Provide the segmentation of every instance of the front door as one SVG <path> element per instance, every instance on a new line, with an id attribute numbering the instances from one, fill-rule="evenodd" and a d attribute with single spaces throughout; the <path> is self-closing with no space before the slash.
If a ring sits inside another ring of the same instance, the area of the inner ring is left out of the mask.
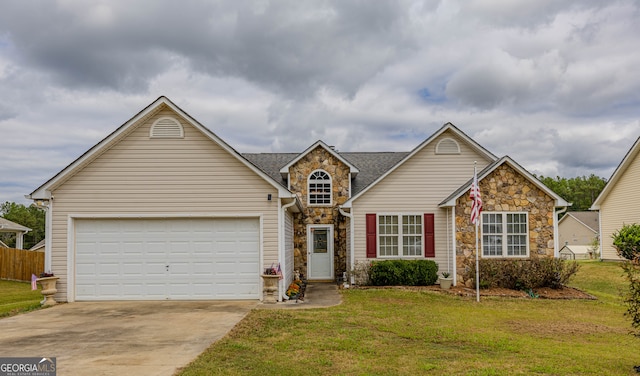
<path id="1" fill-rule="evenodd" d="M 333 225 L 308 225 L 307 229 L 308 249 L 308 279 L 313 280 L 334 280 L 333 269 Z"/>

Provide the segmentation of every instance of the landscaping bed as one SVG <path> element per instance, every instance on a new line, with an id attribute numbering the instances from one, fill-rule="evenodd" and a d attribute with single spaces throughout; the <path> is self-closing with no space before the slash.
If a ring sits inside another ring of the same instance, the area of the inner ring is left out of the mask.
<path id="1" fill-rule="evenodd" d="M 476 297 L 476 290 L 468 287 L 454 286 L 447 290 L 442 289 L 437 285 L 430 286 L 361 286 L 353 288 L 366 289 L 396 289 L 418 291 L 432 291 L 440 293 L 469 297 Z M 596 300 L 597 298 L 592 295 L 578 289 L 571 287 L 563 287 L 562 289 L 542 288 L 534 289 L 533 293 L 536 298 L 549 299 L 579 299 Z M 520 298 L 533 298 L 527 292 L 519 290 L 515 290 L 503 288 L 488 288 L 484 289 L 480 289 L 480 296 Z"/>

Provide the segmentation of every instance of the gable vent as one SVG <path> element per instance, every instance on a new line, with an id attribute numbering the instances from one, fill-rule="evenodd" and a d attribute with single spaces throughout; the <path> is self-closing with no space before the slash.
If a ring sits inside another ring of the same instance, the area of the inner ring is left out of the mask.
<path id="1" fill-rule="evenodd" d="M 460 154 L 460 149 L 458 143 L 454 140 L 450 138 L 447 138 L 443 139 L 437 144 L 435 153 L 438 154 Z"/>
<path id="2" fill-rule="evenodd" d="M 175 119 L 170 117 L 163 117 L 154 122 L 150 130 L 150 138 L 184 138 L 184 133 L 182 125 Z"/>

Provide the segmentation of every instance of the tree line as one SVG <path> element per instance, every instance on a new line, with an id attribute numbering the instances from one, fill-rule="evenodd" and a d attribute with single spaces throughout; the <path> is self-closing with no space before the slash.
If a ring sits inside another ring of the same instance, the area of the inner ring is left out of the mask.
<path id="1" fill-rule="evenodd" d="M 573 204 L 567 211 L 588 211 L 597 197 L 604 188 L 606 184 L 607 180 L 592 174 L 589 176 L 584 176 L 572 178 L 557 177 L 555 178 L 540 176 L 538 179 L 557 194 L 567 201 Z"/>

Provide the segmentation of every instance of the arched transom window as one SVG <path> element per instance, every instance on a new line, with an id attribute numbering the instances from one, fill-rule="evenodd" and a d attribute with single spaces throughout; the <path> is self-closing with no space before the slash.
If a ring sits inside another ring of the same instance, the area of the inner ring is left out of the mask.
<path id="1" fill-rule="evenodd" d="M 330 175 L 322 170 L 316 170 L 309 175 L 308 182 L 308 201 L 309 205 L 331 205 L 331 198 L 332 184 Z"/>

